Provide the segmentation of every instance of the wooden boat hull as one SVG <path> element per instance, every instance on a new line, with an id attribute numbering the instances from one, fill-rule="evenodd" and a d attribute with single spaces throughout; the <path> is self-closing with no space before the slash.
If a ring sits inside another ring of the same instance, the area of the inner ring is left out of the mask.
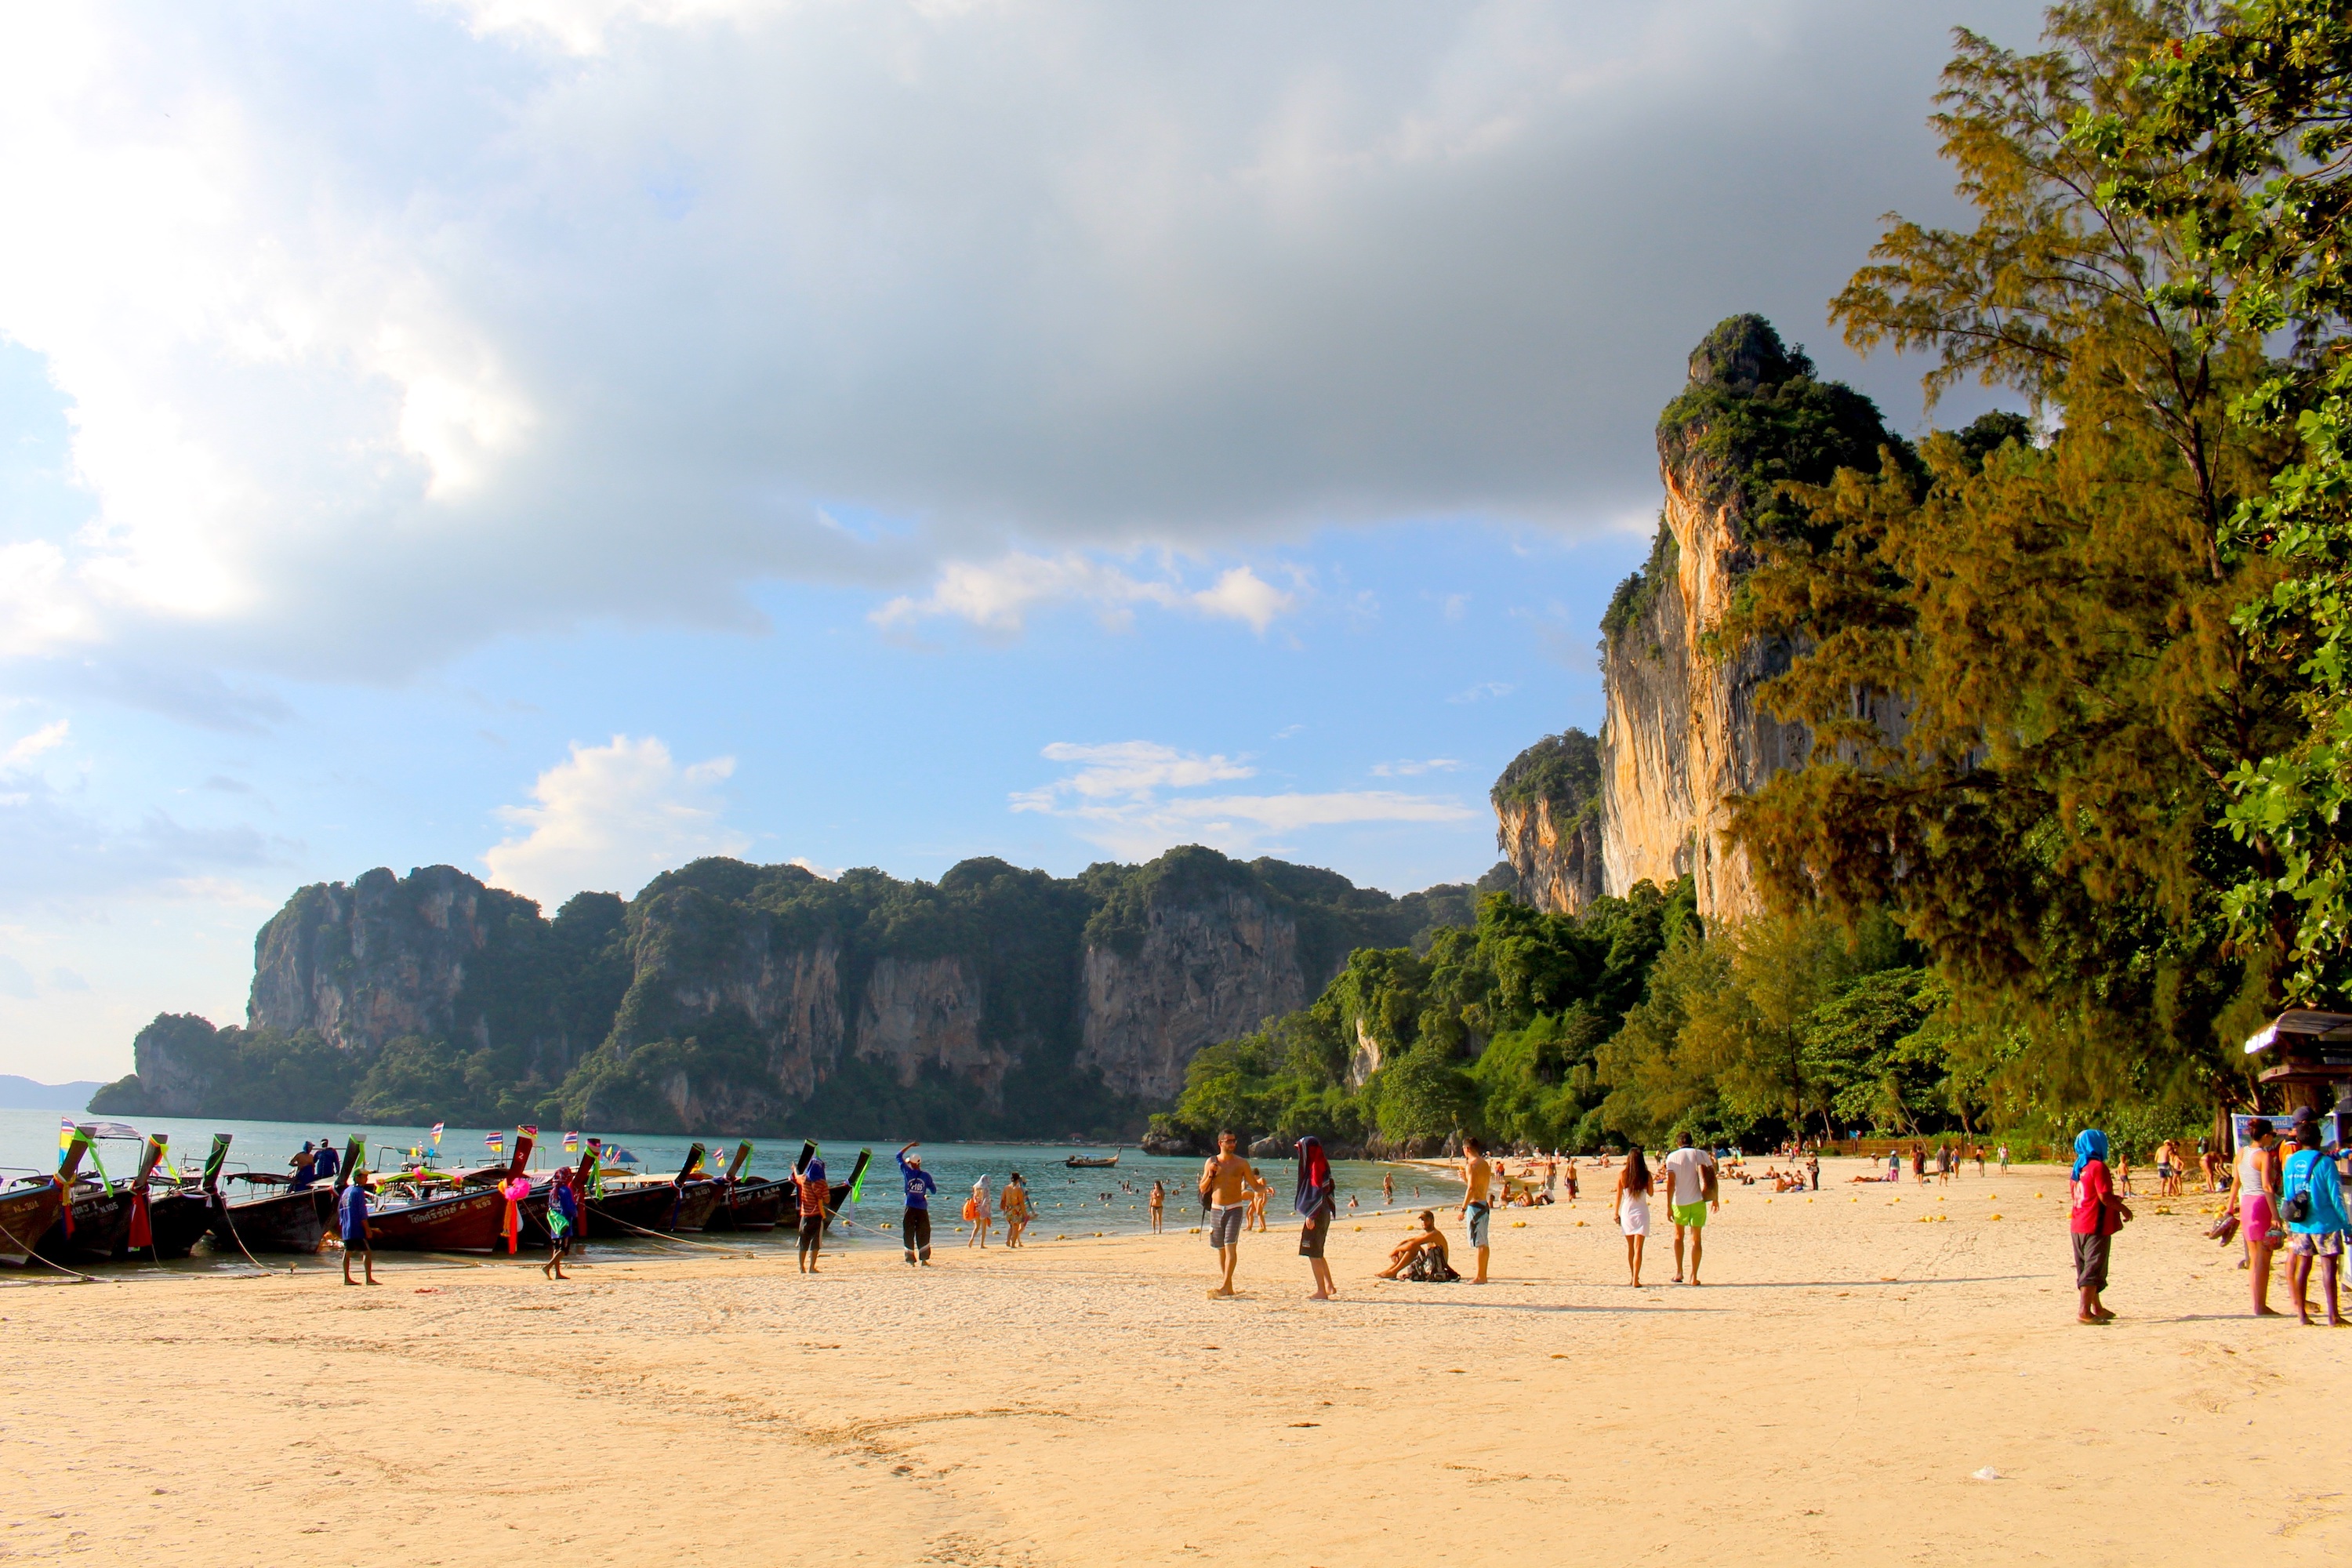
<path id="1" fill-rule="evenodd" d="M 371 1246 L 376 1250 L 472 1251 L 504 1253 L 507 1249 L 505 1227 L 507 1199 L 494 1189 L 476 1189 L 447 1196 L 373 1213 L 369 1222 Z M 544 1190 L 531 1194 L 518 1205 L 518 1249 L 544 1249 L 550 1241 L 545 1217 Z"/>
<path id="2" fill-rule="evenodd" d="M 0 1263 L 16 1267 L 31 1266 L 39 1244 L 57 1219 L 62 1205 L 62 1193 L 55 1184 L 37 1187 L 29 1185 L 0 1196 Z"/>
<path id="3" fill-rule="evenodd" d="M 721 1198 L 721 1186 L 716 1182 L 699 1181 L 682 1187 L 667 1182 L 609 1191 L 584 1205 L 583 1235 L 588 1237 L 620 1239 L 646 1231 L 660 1232 L 704 1228 Z"/>
<path id="4" fill-rule="evenodd" d="M 1078 1169 L 1105 1169 L 1116 1167 L 1118 1163 L 1118 1156 L 1115 1155 L 1111 1157 L 1099 1159 L 1075 1157 L 1066 1158 L 1065 1163 L 1066 1168 Z"/>
<path id="5" fill-rule="evenodd" d="M 60 1262 L 70 1259 L 100 1261 L 112 1259 L 124 1251 L 131 1215 L 131 1194 L 127 1188 L 80 1187 L 76 1190 L 68 1211 L 63 1208 L 41 1239 L 37 1249 L 43 1258 Z"/>
<path id="6" fill-rule="evenodd" d="M 194 1243 L 207 1233 L 213 1219 L 213 1205 L 203 1193 L 193 1191 L 178 1191 L 150 1194 L 149 1214 L 152 1247 L 132 1249 L 129 1247 L 127 1231 L 123 1250 L 119 1256 L 127 1258 L 178 1258 L 187 1257 Z"/>
<path id="7" fill-rule="evenodd" d="M 240 1201 L 215 1201 L 209 1232 L 221 1250 L 257 1253 L 314 1254 L 320 1250 L 331 1226 L 335 1196 L 331 1188 L 315 1187 L 300 1192 L 287 1192 Z"/>
<path id="8" fill-rule="evenodd" d="M 706 1230 L 753 1230 L 774 1229 L 793 1192 L 792 1184 L 782 1179 L 736 1183 L 721 1196 L 702 1226 Z"/>

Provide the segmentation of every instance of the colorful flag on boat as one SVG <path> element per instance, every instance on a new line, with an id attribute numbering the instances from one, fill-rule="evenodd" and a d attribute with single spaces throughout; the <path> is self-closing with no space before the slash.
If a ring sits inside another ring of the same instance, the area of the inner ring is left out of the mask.
<path id="1" fill-rule="evenodd" d="M 432 1143 L 436 1150 L 442 1139 L 444 1128 L 444 1123 L 436 1123 L 431 1128 L 430 1136 Z"/>
<path id="2" fill-rule="evenodd" d="M 566 1132 L 562 1142 L 563 1151 L 567 1153 L 578 1152 L 580 1143 L 580 1133 L 575 1131 Z"/>
<path id="3" fill-rule="evenodd" d="M 484 1142 L 492 1154 L 501 1154 L 504 1149 L 504 1138 L 502 1132 L 494 1132 L 486 1136 Z"/>
<path id="4" fill-rule="evenodd" d="M 61 1118 L 58 1148 L 61 1153 L 71 1147 L 75 1130 L 74 1124 L 69 1118 Z"/>

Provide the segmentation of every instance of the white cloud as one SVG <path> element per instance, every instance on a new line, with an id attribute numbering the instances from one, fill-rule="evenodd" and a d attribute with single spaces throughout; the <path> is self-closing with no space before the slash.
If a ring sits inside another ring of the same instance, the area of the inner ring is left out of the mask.
<path id="1" fill-rule="evenodd" d="M 15 768 L 63 743 L 69 732 L 69 721 L 58 719 L 19 739 L 0 754 L 0 769 Z"/>
<path id="2" fill-rule="evenodd" d="M 534 805 L 500 807 L 496 815 L 520 830 L 483 855 L 491 882 L 537 899 L 551 910 L 579 890 L 610 890 L 631 896 L 652 876 L 700 856 L 740 854 L 751 838 L 722 825 L 718 787 L 733 773 L 733 760 L 723 756 L 680 768 L 660 739 L 615 736 L 605 746 L 572 745 L 569 758 L 541 773 L 530 791 Z"/>
<path id="3" fill-rule="evenodd" d="M 1176 844 L 1194 841 L 1234 854 L 1256 854 L 1276 837 L 1309 828 L 1374 822 L 1452 823 L 1473 819 L 1477 814 L 1455 802 L 1381 791 L 1256 795 L 1185 795 L 1173 793 L 1255 776 L 1256 769 L 1220 754 L 1202 755 L 1140 741 L 1107 744 L 1054 743 L 1041 752 L 1049 761 L 1078 763 L 1076 770 L 1045 786 L 1013 795 L 1011 809 L 1067 818 L 1085 839 L 1129 858 L 1147 858 Z"/>
<path id="4" fill-rule="evenodd" d="M 1498 700 L 1510 694 L 1517 689 L 1514 683 L 1489 681 L 1475 684 L 1445 699 L 1450 703 L 1459 705 Z"/>
<path id="5" fill-rule="evenodd" d="M 1383 777 L 1415 776 L 1433 772 L 1448 772 L 1457 770 L 1462 764 L 1458 760 L 1448 758 L 1432 758 L 1423 760 L 1402 760 L 1375 763 L 1370 770 L 1374 775 Z"/>
<path id="6" fill-rule="evenodd" d="M 48 984 L 53 990 L 69 993 L 86 993 L 91 989 L 88 981 L 73 970 L 61 966 L 53 966 L 49 972 Z"/>
<path id="7" fill-rule="evenodd" d="M 225 899 L 242 905 L 253 897 L 246 879 L 281 859 L 288 846 L 273 843 L 247 826 L 188 825 L 162 811 L 152 811 L 134 826 L 122 826 L 92 815 L 76 798 L 62 795 L 37 773 L 16 773 L 0 784 L 0 910 L 84 909 L 123 895 L 146 894 L 173 898 Z"/>
<path id="8" fill-rule="evenodd" d="M 1690 0 L 1672 6 L 1511 0 L 1396 9 L 1328 0 L 1171 8 L 941 0 L 507 0 L 221 11 L 98 1 L 0 10 L 1 331 L 38 355 L 71 410 L 70 471 L 96 514 L 0 545 L 0 654 L 100 654 L 147 669 L 396 676 L 493 638 L 604 618 L 755 626 L 748 586 L 775 577 L 846 584 L 1001 630 L 1043 602 L 1078 599 L 1113 617 L 1151 604 L 1265 627 L 1288 608 L 1285 590 L 1240 565 L 1202 588 L 1083 564 L 1141 549 L 1233 560 L 1336 523 L 1480 515 L 1593 531 L 1646 513 L 1655 491 L 1648 426 L 1691 343 L 1720 315 L 1759 307 L 1804 333 L 1889 206 L 1940 218 L 1951 202 L 1920 123 L 1953 19 L 2030 44 L 2040 0 L 1957 0 L 1958 12 L 1862 0 Z M 913 520 L 877 537 L 826 525 L 826 509 Z"/>
<path id="9" fill-rule="evenodd" d="M 32 975 L 21 963 L 5 954 L 0 954 L 0 995 L 21 1000 L 30 1000 L 38 995 L 38 989 Z"/>
<path id="10" fill-rule="evenodd" d="M 887 629 L 903 629 L 926 617 L 961 618 L 983 630 L 1007 634 L 1021 631 L 1031 613 L 1067 602 L 1089 605 L 1108 623 L 1122 624 L 1141 605 L 1242 621 L 1259 633 L 1297 604 L 1297 595 L 1273 587 L 1246 566 L 1225 570 L 1212 587 L 1193 592 L 1173 579 L 1147 580 L 1074 552 L 1050 558 L 1014 552 L 988 563 L 953 563 L 943 568 L 930 594 L 919 599 L 901 595 L 875 611 L 870 619 Z"/>

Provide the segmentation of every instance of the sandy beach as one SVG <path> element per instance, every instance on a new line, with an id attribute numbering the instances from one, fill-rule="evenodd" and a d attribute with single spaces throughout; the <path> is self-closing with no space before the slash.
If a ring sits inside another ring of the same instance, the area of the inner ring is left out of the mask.
<path id="1" fill-rule="evenodd" d="M 2244 1275 L 2202 1232 L 2212 1199 L 2140 1200 L 2117 1249 L 2110 1329 L 2074 1324 L 2060 1171 L 2043 1166 L 1924 1188 L 1852 1187 L 1836 1160 L 1814 1199 L 1733 1185 L 1710 1230 L 1706 1288 L 1671 1288 L 1671 1237 L 1653 1238 L 1647 1290 L 1623 1285 L 1622 1247 L 1590 1171 L 1581 1204 L 1498 1213 L 1490 1286 L 1374 1283 L 1405 1216 L 1342 1216 L 1330 1252 L 1344 1300 L 1314 1304 L 1293 1225 L 1245 1238 L 1238 1301 L 1207 1300 L 1212 1256 L 1197 1234 L 1046 1242 L 1023 1253 L 945 1247 L 922 1276 L 878 1247 L 838 1258 L 811 1280 L 772 1243 L 751 1257 L 653 1247 L 551 1287 L 533 1265 L 383 1258 L 375 1290 L 341 1286 L 331 1255 L 269 1278 L 153 1278 L 80 1286 L 11 1278 L 0 1293 L 11 1388 L 0 1426 L 10 1497 L 0 1559 L 205 1564 L 517 1562 L 1037 1564 L 1247 1561 L 1284 1564 L 2015 1561 L 2093 1565 L 2190 1562 L 2281 1549 L 2316 1562 L 2352 1549 L 2332 1431 L 2352 1336 L 2244 1317 Z"/>

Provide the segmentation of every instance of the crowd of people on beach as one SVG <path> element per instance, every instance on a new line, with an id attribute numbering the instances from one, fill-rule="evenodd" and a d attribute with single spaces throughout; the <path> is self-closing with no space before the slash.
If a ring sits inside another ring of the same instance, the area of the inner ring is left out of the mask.
<path id="1" fill-rule="evenodd" d="M 2226 1206 L 2208 1235 L 2224 1244 L 2239 1239 L 2254 1316 L 2284 1316 L 2270 1304 L 2274 1261 L 2283 1252 L 2298 1320 L 2314 1323 L 2313 1284 L 2327 1326 L 2343 1327 L 2340 1277 L 2352 1232 L 2336 1151 L 2319 1115 L 2298 1110 L 2284 1131 L 2266 1117 L 2243 1121 L 2234 1159 L 2218 1158 L 2208 1140 L 2196 1140 L 2194 1168 L 2204 1194 L 2226 1194 Z M 1614 1174 L 1611 1213 L 1624 1241 L 1628 1285 L 1642 1289 L 1654 1205 L 1663 1208 L 1674 1237 L 1674 1284 L 1701 1286 L 1706 1227 L 1727 1180 L 1782 1194 L 1821 1190 L 1821 1147 L 1791 1142 L 1758 1173 L 1734 1151 L 1720 1158 L 1685 1132 L 1654 1167 L 1643 1149 L 1591 1157 L 1591 1169 Z M 2079 1324 L 2102 1327 L 2118 1317 L 2105 1303 L 2116 1237 L 2133 1218 L 2131 1161 L 2101 1129 L 2084 1129 L 2074 1140 L 2068 1205 Z M 1488 1283 L 1494 1210 L 1578 1200 L 1581 1161 L 1563 1154 L 1521 1156 L 1517 1173 L 1475 1136 L 1464 1139 L 1454 1168 L 1473 1287 Z M 1274 1187 L 1225 1131 L 1198 1176 L 1201 1229 L 1216 1257 L 1213 1298 L 1234 1298 L 1242 1236 L 1266 1230 Z M 1300 1222 L 1298 1255 L 1307 1262 L 1316 1301 L 1340 1294 L 1325 1253 L 1340 1205 L 1337 1180 L 1318 1138 L 1296 1142 L 1293 1208 Z M 995 1192 L 986 1173 L 974 1180 L 961 1207 L 966 1247 L 986 1248 L 1001 1219 L 1005 1247 L 1022 1248 L 1037 1213 L 1022 1173 L 1013 1170 Z M 1376 1279 L 1445 1283 L 1464 1279 L 1435 1208 L 1422 1208 Z M 919 1143 L 908 1142 L 896 1154 L 903 1197 L 898 1237 L 908 1267 L 931 1267 L 934 1177 L 924 1169 Z M 336 1220 L 346 1283 L 375 1283 L 369 1226 L 373 1183 L 355 1168 L 338 1194 Z M 825 1164 L 814 1157 L 793 1173 L 801 1270 L 819 1273 L 830 1213 Z M 1906 1153 L 1915 1183 L 1948 1183 L 1970 1161 L 1982 1176 L 1989 1159 L 2010 1170 L 2008 1143 L 1913 1142 Z M 548 1207 L 551 1249 L 542 1270 L 558 1280 L 580 1231 L 583 1197 L 568 1167 L 557 1169 Z M 2168 1137 L 2155 1149 L 2158 1198 L 2182 1196 L 2192 1167 L 2185 1142 Z M 324 1136 L 289 1161 L 296 1191 L 336 1177 L 340 1162 Z M 1147 1194 L 1150 1232 L 1164 1231 L 1169 1184 L 1154 1178 Z M 1906 1150 L 1889 1149 L 1885 1172 L 1855 1175 L 1853 1183 L 1900 1183 Z M 1396 1173 L 1381 1175 L 1383 1209 L 1397 1203 Z"/>

